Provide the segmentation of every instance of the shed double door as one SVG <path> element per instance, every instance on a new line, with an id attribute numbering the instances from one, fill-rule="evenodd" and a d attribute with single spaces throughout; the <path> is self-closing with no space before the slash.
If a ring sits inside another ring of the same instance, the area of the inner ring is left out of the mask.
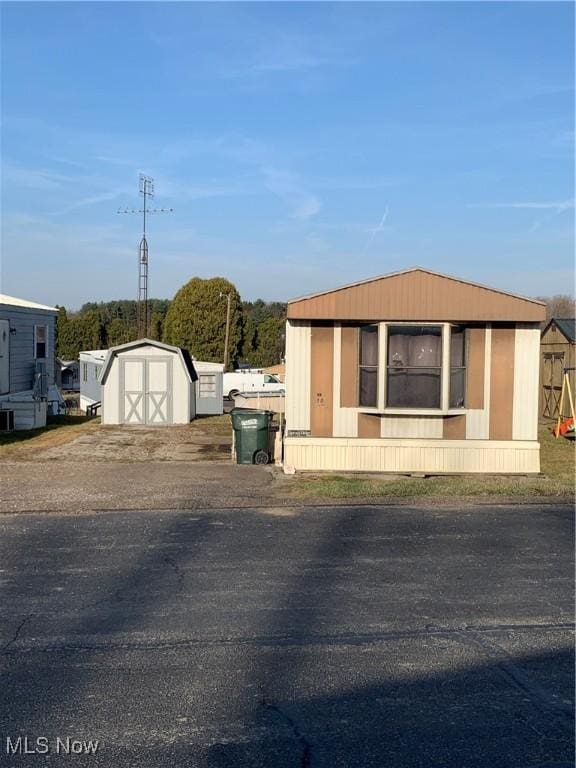
<path id="1" fill-rule="evenodd" d="M 120 393 L 120 406 L 121 422 L 127 424 L 172 424 L 172 358 L 123 358 L 121 362 Z"/>

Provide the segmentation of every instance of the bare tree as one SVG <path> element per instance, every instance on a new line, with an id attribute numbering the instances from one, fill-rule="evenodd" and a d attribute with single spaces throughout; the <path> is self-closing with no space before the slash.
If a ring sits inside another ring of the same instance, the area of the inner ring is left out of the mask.
<path id="1" fill-rule="evenodd" d="M 574 318 L 576 315 L 576 303 L 574 297 L 563 294 L 558 294 L 550 297 L 536 297 L 538 300 L 546 303 L 546 323 L 552 318 Z"/>

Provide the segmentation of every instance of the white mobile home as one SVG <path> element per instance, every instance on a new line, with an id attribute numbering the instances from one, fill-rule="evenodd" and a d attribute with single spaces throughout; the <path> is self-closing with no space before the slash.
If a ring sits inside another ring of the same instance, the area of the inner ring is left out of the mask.
<path id="1" fill-rule="evenodd" d="M 191 359 L 185 350 L 150 339 L 141 339 L 108 349 L 100 377 L 101 395 L 101 418 L 103 424 L 153 425 L 187 424 L 196 416 L 196 391 L 194 386 L 197 376 Z"/>
<path id="2" fill-rule="evenodd" d="M 0 294 L 0 409 L 3 413 L 0 418 L 0 428 L 29 429 L 45 426 L 47 413 L 57 414 L 64 405 L 55 380 L 55 329 L 58 310 L 53 307 L 14 297 Z"/>
<path id="3" fill-rule="evenodd" d="M 108 350 L 107 349 L 95 350 L 81 351 L 79 355 L 80 395 L 80 408 L 84 411 L 101 401 L 101 390 L 100 381 L 102 369 Z"/>

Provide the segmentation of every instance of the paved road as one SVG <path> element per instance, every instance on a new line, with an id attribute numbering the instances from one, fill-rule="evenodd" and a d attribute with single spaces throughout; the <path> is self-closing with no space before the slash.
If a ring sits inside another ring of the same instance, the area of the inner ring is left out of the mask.
<path id="1" fill-rule="evenodd" d="M 0 714 L 0 766 L 59 766 L 249 768 L 417 768 L 515 768 L 572 765 L 572 509 L 518 506 L 437 511 L 399 507 L 106 513 L 86 516 L 21 515 L 0 517 L 1 661 Z M 48 755 L 8 756 L 5 739 L 21 736 L 47 739 Z M 66 738 L 100 740 L 95 756 L 65 756 Z"/>

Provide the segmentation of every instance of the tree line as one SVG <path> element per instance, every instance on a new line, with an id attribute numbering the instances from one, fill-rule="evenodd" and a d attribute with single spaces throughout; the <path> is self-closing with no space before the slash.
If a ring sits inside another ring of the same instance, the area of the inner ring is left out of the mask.
<path id="1" fill-rule="evenodd" d="M 223 363 L 228 299 L 230 295 L 229 334 L 227 364 L 229 369 L 245 363 L 253 367 L 266 367 L 279 363 L 284 354 L 286 303 L 266 302 L 261 299 L 253 302 L 242 301 L 236 287 L 224 278 L 203 279 L 195 277 L 183 286 L 171 301 L 167 299 L 149 299 L 150 313 L 149 337 L 187 349 L 192 356 L 206 361 Z M 80 351 L 106 348 L 137 339 L 137 302 L 132 300 L 115 300 L 106 302 L 87 302 L 76 312 L 70 312 L 60 306 L 57 324 L 57 355 L 65 360 L 77 359 Z"/>

